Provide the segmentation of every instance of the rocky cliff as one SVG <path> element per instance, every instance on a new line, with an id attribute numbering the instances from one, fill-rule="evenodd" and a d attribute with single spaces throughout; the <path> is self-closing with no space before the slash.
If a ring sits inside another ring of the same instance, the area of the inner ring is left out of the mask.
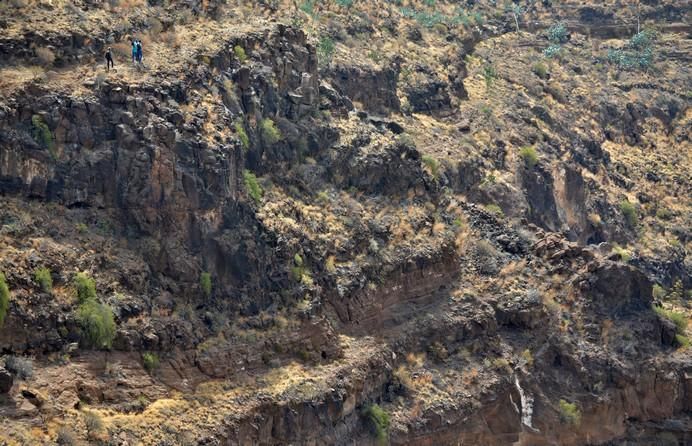
<path id="1" fill-rule="evenodd" d="M 480 445 L 687 444 L 692 441 L 692 358 L 689 347 L 691 185 L 689 7 L 666 0 L 624 7 L 616 2 L 418 2 L 109 2 L 13 2 L 0 7 L 0 201 L 0 295 L 0 444 L 353 444 Z M 129 38 L 144 42 L 144 64 L 131 63 Z M 110 46 L 117 65 L 106 73 L 101 54 Z"/>

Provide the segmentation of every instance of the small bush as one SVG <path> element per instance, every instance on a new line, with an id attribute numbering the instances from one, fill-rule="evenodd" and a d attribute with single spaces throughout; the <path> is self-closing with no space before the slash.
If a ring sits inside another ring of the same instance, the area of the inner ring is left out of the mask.
<path id="1" fill-rule="evenodd" d="M 618 245 L 615 245 L 612 250 L 611 253 L 619 256 L 621 260 L 622 261 L 626 263 L 630 261 L 632 255 L 630 251 Z"/>
<path id="2" fill-rule="evenodd" d="M 622 213 L 628 225 L 633 228 L 638 224 L 638 219 L 636 207 L 632 203 L 627 200 L 623 200 L 619 206 Z"/>
<path id="3" fill-rule="evenodd" d="M 80 305 L 90 300 L 94 300 L 95 302 L 97 296 L 96 291 L 95 280 L 85 273 L 80 272 L 76 274 L 74 281 L 74 285 L 76 289 L 77 295 L 77 300 Z"/>
<path id="4" fill-rule="evenodd" d="M 33 128 L 32 135 L 35 141 L 39 144 L 46 149 L 55 157 L 54 151 L 54 141 L 52 133 L 48 126 L 40 115 L 33 115 L 31 120 Z"/>
<path id="5" fill-rule="evenodd" d="M 0 272 L 0 329 L 4 323 L 9 307 L 10 293 L 4 274 Z"/>
<path id="6" fill-rule="evenodd" d="M 654 306 L 653 308 L 656 313 L 661 317 L 668 319 L 674 323 L 676 327 L 676 332 L 681 335 L 685 333 L 688 323 L 687 317 L 684 313 L 676 312 L 672 310 L 667 310 L 661 307 Z"/>
<path id="7" fill-rule="evenodd" d="M 35 271 L 34 276 L 35 281 L 40 287 L 44 292 L 49 293 L 52 291 L 52 284 L 53 286 L 51 272 L 48 268 L 40 268 Z"/>
<path id="8" fill-rule="evenodd" d="M 236 57 L 242 63 L 244 63 L 247 59 L 248 58 L 244 48 L 239 45 L 235 45 L 237 46 L 234 46 L 233 51 Z"/>
<path id="9" fill-rule="evenodd" d="M 689 348 L 692 344 L 692 343 L 689 338 L 685 336 L 680 334 L 676 334 L 675 338 L 676 344 L 679 348 L 685 349 Z"/>
<path id="10" fill-rule="evenodd" d="M 211 297 L 212 287 L 212 283 L 211 274 L 208 272 L 202 272 L 200 278 L 200 286 L 205 297 L 207 298 Z"/>
<path id="11" fill-rule="evenodd" d="M 279 141 L 282 137 L 280 130 L 276 128 L 274 121 L 269 118 L 264 118 L 260 123 L 260 131 L 264 142 L 269 145 L 272 145 Z"/>
<path id="12" fill-rule="evenodd" d="M 581 412 L 578 407 L 574 403 L 570 403 L 562 399 L 559 402 L 560 418 L 563 423 L 570 424 L 577 426 L 581 423 Z"/>
<path id="13" fill-rule="evenodd" d="M 633 36 L 624 48 L 616 49 L 609 49 L 607 57 L 609 62 L 613 64 L 617 65 L 618 69 L 625 70 L 641 69 L 645 70 L 652 66 L 654 57 L 654 51 L 652 45 L 656 37 L 654 32 L 646 30 Z"/>
<path id="14" fill-rule="evenodd" d="M 31 378 L 33 375 L 33 361 L 29 358 L 25 358 L 17 356 L 8 356 L 5 360 L 5 368 L 20 379 L 25 380 Z"/>
<path id="15" fill-rule="evenodd" d="M 381 444 L 385 444 L 387 440 L 390 423 L 390 417 L 378 404 L 372 404 L 365 409 L 363 413 L 370 423 L 373 433 Z"/>
<path id="16" fill-rule="evenodd" d="M 147 352 L 143 354 L 142 358 L 143 362 L 143 366 L 146 371 L 151 374 L 157 370 L 160 366 L 160 361 L 158 355 L 154 353 Z"/>
<path id="17" fill-rule="evenodd" d="M 56 440 L 56 444 L 63 446 L 73 446 L 79 444 L 77 436 L 73 430 L 64 426 L 58 429 Z"/>
<path id="18" fill-rule="evenodd" d="M 560 45 L 553 44 L 546 48 L 543 52 L 544 56 L 547 58 L 552 58 L 560 54 L 561 50 L 562 49 Z"/>
<path id="19" fill-rule="evenodd" d="M 476 257 L 478 260 L 479 269 L 482 274 L 496 274 L 498 271 L 498 258 L 499 254 L 496 248 L 491 243 L 482 239 L 476 242 L 475 251 Z"/>
<path id="20" fill-rule="evenodd" d="M 523 159 L 525 164 L 527 168 L 532 169 L 535 167 L 538 162 L 538 155 L 534 147 L 527 146 L 520 149 L 519 156 Z"/>
<path id="21" fill-rule="evenodd" d="M 161 21 L 155 18 L 150 18 L 148 21 L 150 35 L 154 37 L 158 37 L 163 31 L 163 25 Z"/>
<path id="22" fill-rule="evenodd" d="M 104 427 L 102 419 L 100 415 L 92 411 L 84 411 L 83 413 L 84 421 L 88 436 L 92 438 L 102 431 Z"/>
<path id="23" fill-rule="evenodd" d="M 600 226 L 602 224 L 602 220 L 599 214 L 597 213 L 592 213 L 588 214 L 587 218 L 592 225 L 596 227 Z"/>
<path id="24" fill-rule="evenodd" d="M 79 306 L 77 314 L 77 319 L 83 331 L 83 339 L 85 346 L 100 349 L 109 349 L 115 336 L 116 327 L 112 310 L 107 306 L 97 302 L 95 298 L 88 300 Z"/>
<path id="25" fill-rule="evenodd" d="M 439 177 L 439 171 L 440 163 L 436 159 L 429 155 L 423 155 L 421 159 L 423 163 L 429 171 L 433 179 L 437 180 Z"/>
<path id="26" fill-rule="evenodd" d="M 485 210 L 489 212 L 499 218 L 500 218 L 504 217 L 504 213 L 502 209 L 501 209 L 499 205 L 490 203 L 484 206 Z"/>
<path id="27" fill-rule="evenodd" d="M 667 294 L 665 288 L 658 284 L 654 284 L 652 290 L 652 297 L 657 300 L 664 300 Z"/>
<path id="28" fill-rule="evenodd" d="M 335 256 L 332 255 L 327 258 L 325 264 L 325 268 L 327 272 L 332 273 L 336 272 L 336 260 Z"/>
<path id="29" fill-rule="evenodd" d="M 263 195 L 263 191 L 257 180 L 256 176 L 250 170 L 244 170 L 244 180 L 246 189 L 251 198 L 258 204 L 260 203 Z"/>
<path id="30" fill-rule="evenodd" d="M 488 64 L 484 66 L 483 71 L 483 77 L 485 81 L 486 85 L 488 89 L 490 88 L 497 77 L 497 74 L 494 68 L 491 64 Z"/>
<path id="31" fill-rule="evenodd" d="M 55 59 L 55 54 L 50 49 L 46 48 L 38 48 L 35 50 L 38 59 L 41 65 L 46 66 L 50 66 L 54 63 Z"/>
<path id="32" fill-rule="evenodd" d="M 317 50 L 318 60 L 321 65 L 329 65 L 333 57 L 335 50 L 335 45 L 333 39 L 327 36 L 323 36 L 320 40 L 317 46 Z"/>
<path id="33" fill-rule="evenodd" d="M 534 359 L 530 350 L 529 349 L 525 349 L 522 353 L 521 355 L 528 367 L 532 367 L 534 362 Z"/>
<path id="34" fill-rule="evenodd" d="M 537 63 L 533 66 L 532 70 L 538 77 L 542 79 L 546 79 L 548 76 L 548 68 L 545 64 L 541 63 Z"/>
<path id="35" fill-rule="evenodd" d="M 242 123 L 238 121 L 239 122 L 236 122 L 234 126 L 242 147 L 244 150 L 248 150 L 250 146 L 250 141 L 246 131 Z"/>
<path id="36" fill-rule="evenodd" d="M 547 36 L 549 41 L 555 44 L 561 44 L 567 42 L 569 38 L 566 26 L 561 22 L 550 27 L 548 31 Z"/>

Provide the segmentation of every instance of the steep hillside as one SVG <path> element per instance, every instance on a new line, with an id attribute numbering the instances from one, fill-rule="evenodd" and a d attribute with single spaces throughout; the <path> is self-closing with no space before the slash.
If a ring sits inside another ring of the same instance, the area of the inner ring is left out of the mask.
<path id="1" fill-rule="evenodd" d="M 692 146 L 690 4 L 668 0 L 639 2 L 351 1 L 122 1 L 11 0 L 0 5 L 0 367 L 0 444 L 237 445 L 263 444 L 683 445 L 692 443 L 692 359 L 690 322 L 692 291 Z M 143 42 L 144 63 L 132 63 L 130 40 Z M 113 51 L 114 67 L 107 72 L 103 54 Z"/>

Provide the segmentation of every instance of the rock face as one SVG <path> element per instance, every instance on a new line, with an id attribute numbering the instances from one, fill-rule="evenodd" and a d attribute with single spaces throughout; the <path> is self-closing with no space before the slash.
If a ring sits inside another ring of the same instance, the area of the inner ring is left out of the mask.
<path id="1" fill-rule="evenodd" d="M 0 368 L 0 394 L 5 394 L 9 393 L 9 392 L 12 387 L 14 380 L 13 376 L 4 368 Z"/>
<path id="2" fill-rule="evenodd" d="M 300 119 L 316 109 L 319 100 L 317 66 L 314 49 L 307 44 L 305 34 L 290 28 L 278 27 L 275 31 L 250 35 L 231 43 L 210 60 L 211 65 L 231 77 L 238 90 L 227 92 L 238 111 L 216 104 L 210 110 L 201 104 L 185 119 L 181 111 L 182 103 L 193 103 L 181 81 L 165 81 L 158 84 L 133 85 L 106 83 L 84 100 L 41 91 L 40 100 L 27 93 L 13 98 L 1 122 L 0 193 L 43 199 L 70 207 L 112 209 L 117 212 L 116 219 L 126 223 L 126 231 L 141 239 L 151 238 L 157 241 L 158 249 L 147 254 L 155 271 L 193 286 L 202 268 L 213 271 L 223 289 L 254 288 L 252 301 L 240 305 L 263 306 L 260 289 L 268 290 L 259 271 L 271 249 L 259 235 L 242 234 L 246 229 L 257 225 L 250 210 L 240 201 L 244 164 L 263 169 L 297 159 L 285 153 L 296 149 L 288 139 L 274 146 L 266 144 L 259 133 L 250 133 L 251 148 L 245 154 L 232 134 L 211 141 L 200 136 L 203 124 L 213 118 L 217 126 L 230 124 L 242 114 L 259 122 L 267 115 L 276 118 L 284 134 L 298 133 L 308 148 L 329 144 L 318 132 L 307 128 Z M 240 67 L 233 54 L 234 46 L 256 47 L 262 42 L 262 49 L 252 56 L 264 62 L 249 68 Z M 52 137 L 44 143 L 28 136 L 44 123 Z M 190 73 L 190 82 L 198 82 L 211 76 L 209 69 Z"/>
<path id="3" fill-rule="evenodd" d="M 391 111 L 399 111 L 400 101 L 396 94 L 399 73 L 397 66 L 386 67 L 379 71 L 368 68 L 353 66 L 339 66 L 327 75 L 332 79 L 334 86 L 340 93 L 354 101 L 362 104 L 364 109 L 371 112 L 381 114 L 387 114 Z"/>
<path id="4" fill-rule="evenodd" d="M 265 0 L 251 8 L 211 1 L 173 1 L 114 8 L 97 3 L 10 2 L 11 15 L 0 17 L 0 174 L 0 266 L 11 293 L 0 336 L 0 355 L 33 364 L 33 376 L 15 376 L 0 367 L 0 444 L 55 444 L 59 436 L 106 444 L 393 445 L 476 444 L 480 445 L 689 444 L 692 391 L 687 299 L 690 285 L 687 153 L 690 117 L 679 77 L 688 62 L 689 42 L 667 35 L 654 44 L 656 70 L 620 70 L 607 56 L 610 49 L 632 49 L 629 32 L 610 28 L 630 16 L 612 6 L 567 0 L 564 6 L 534 1 L 516 22 L 493 2 L 411 2 L 405 7 L 358 1 L 349 6 L 306 3 L 287 9 Z M 104 46 L 114 46 L 120 59 L 126 37 L 141 35 L 152 54 L 146 66 L 123 67 L 89 78 Z M 667 0 L 642 4 L 642 16 L 683 20 L 691 9 Z M 561 43 L 562 57 L 546 58 L 547 28 L 559 19 L 569 24 L 569 39 Z M 91 315 L 74 283 L 77 272 L 93 277 L 99 312 Z M 94 330 L 108 338 L 96 351 L 87 342 Z M 584 35 L 587 29 L 595 35 L 627 38 L 604 41 Z M 44 21 L 52 31 L 31 34 Z"/>

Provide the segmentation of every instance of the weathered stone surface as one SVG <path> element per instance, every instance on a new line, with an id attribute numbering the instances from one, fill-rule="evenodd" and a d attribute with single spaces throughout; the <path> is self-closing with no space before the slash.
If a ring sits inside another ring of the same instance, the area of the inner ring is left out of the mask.
<path id="1" fill-rule="evenodd" d="M 14 379 L 12 375 L 4 368 L 0 366 L 0 394 L 5 394 L 9 392 L 12 387 Z"/>

